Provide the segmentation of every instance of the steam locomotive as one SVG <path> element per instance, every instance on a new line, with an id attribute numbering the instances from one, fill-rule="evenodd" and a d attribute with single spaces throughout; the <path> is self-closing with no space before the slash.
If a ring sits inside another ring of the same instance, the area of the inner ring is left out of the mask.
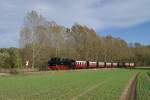
<path id="1" fill-rule="evenodd" d="M 133 62 L 108 62 L 92 61 L 78 61 L 71 59 L 65 58 L 53 57 L 55 58 L 51 58 L 48 62 L 48 69 L 51 70 L 62 70 L 77 69 L 85 69 L 100 68 L 117 68 L 122 67 L 131 68 L 135 67 L 135 63 Z"/>

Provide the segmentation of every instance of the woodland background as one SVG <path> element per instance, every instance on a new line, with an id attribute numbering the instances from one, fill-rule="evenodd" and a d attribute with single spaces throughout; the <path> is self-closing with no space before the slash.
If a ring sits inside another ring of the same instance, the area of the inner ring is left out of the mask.
<path id="1" fill-rule="evenodd" d="M 60 57 L 69 58 L 77 60 L 83 60 L 113 62 L 134 62 L 139 66 L 149 66 L 150 64 L 150 45 L 143 45 L 139 43 L 129 43 L 129 44 L 124 40 L 120 38 L 116 38 L 109 35 L 105 37 L 98 35 L 94 29 L 90 28 L 85 25 L 82 25 L 78 23 L 76 23 L 69 28 L 65 27 L 66 26 L 59 25 L 55 22 L 46 20 L 43 16 L 39 14 L 35 11 L 32 11 L 28 13 L 24 21 L 23 27 L 21 29 L 20 34 L 20 38 L 19 42 L 20 46 L 19 48 L 1 48 L 0 51 L 0 69 L 12 69 L 17 68 L 22 69 L 27 68 L 25 64 L 28 59 L 29 63 L 29 64 L 28 68 L 42 70 L 44 70 L 47 68 L 47 64 L 48 60 L 52 57 Z"/>

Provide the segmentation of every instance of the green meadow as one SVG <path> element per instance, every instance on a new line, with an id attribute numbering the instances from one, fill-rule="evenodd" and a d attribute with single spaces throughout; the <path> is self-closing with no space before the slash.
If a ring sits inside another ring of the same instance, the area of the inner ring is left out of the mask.
<path id="1" fill-rule="evenodd" d="M 22 74 L 14 75 L 0 76 L 0 100 L 119 100 L 123 92 L 128 85 L 131 79 L 136 73 L 140 72 L 139 77 L 138 75 L 136 94 L 138 100 L 150 100 L 150 82 L 146 73 L 150 71 L 150 70 L 134 69 L 119 69 L 115 68 L 117 69 L 103 69 L 91 70 L 93 69 L 85 70 L 80 70 L 58 71 L 51 71 L 39 73 Z"/>

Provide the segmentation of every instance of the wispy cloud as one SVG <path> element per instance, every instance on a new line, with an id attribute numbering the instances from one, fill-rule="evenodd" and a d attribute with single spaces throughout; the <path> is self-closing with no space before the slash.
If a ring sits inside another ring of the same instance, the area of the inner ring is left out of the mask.
<path id="1" fill-rule="evenodd" d="M 150 5 L 150 0 L 0 0 L 0 15 L 1 13 L 0 20 L 0 47 L 18 46 L 19 32 L 26 14 L 27 12 L 32 10 L 36 10 L 43 15 L 46 19 L 50 20 L 54 20 L 60 24 L 63 25 L 70 27 L 74 22 L 78 22 L 82 24 L 85 24 L 96 29 L 96 30 L 100 30 L 105 29 L 111 27 L 128 27 L 142 23 L 149 21 L 150 21 L 150 11 L 149 13 Z"/>

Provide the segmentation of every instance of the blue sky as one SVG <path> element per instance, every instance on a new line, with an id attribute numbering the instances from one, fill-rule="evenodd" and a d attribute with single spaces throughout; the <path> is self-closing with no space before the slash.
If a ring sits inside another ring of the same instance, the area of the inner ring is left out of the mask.
<path id="1" fill-rule="evenodd" d="M 148 22 L 146 22 L 132 26 L 133 27 L 119 28 L 110 28 L 102 30 L 97 31 L 97 33 L 100 33 L 100 35 L 107 36 L 107 35 L 111 35 L 115 37 L 120 37 L 125 40 L 129 43 L 134 42 L 138 42 L 145 45 L 150 45 L 150 21 Z"/>
<path id="2" fill-rule="evenodd" d="M 87 25 L 95 29 L 99 35 L 105 36 L 110 34 L 115 37 L 119 37 L 126 40 L 128 42 L 139 42 L 145 44 L 150 44 L 150 0 L 0 0 L 0 47 L 19 47 L 19 42 L 18 44 L 19 37 L 19 33 L 24 21 L 27 12 L 34 10 L 35 10 L 41 14 L 48 20 L 53 20 L 57 22 L 59 24 L 69 27 L 75 22 L 82 23 L 80 24 Z"/>

